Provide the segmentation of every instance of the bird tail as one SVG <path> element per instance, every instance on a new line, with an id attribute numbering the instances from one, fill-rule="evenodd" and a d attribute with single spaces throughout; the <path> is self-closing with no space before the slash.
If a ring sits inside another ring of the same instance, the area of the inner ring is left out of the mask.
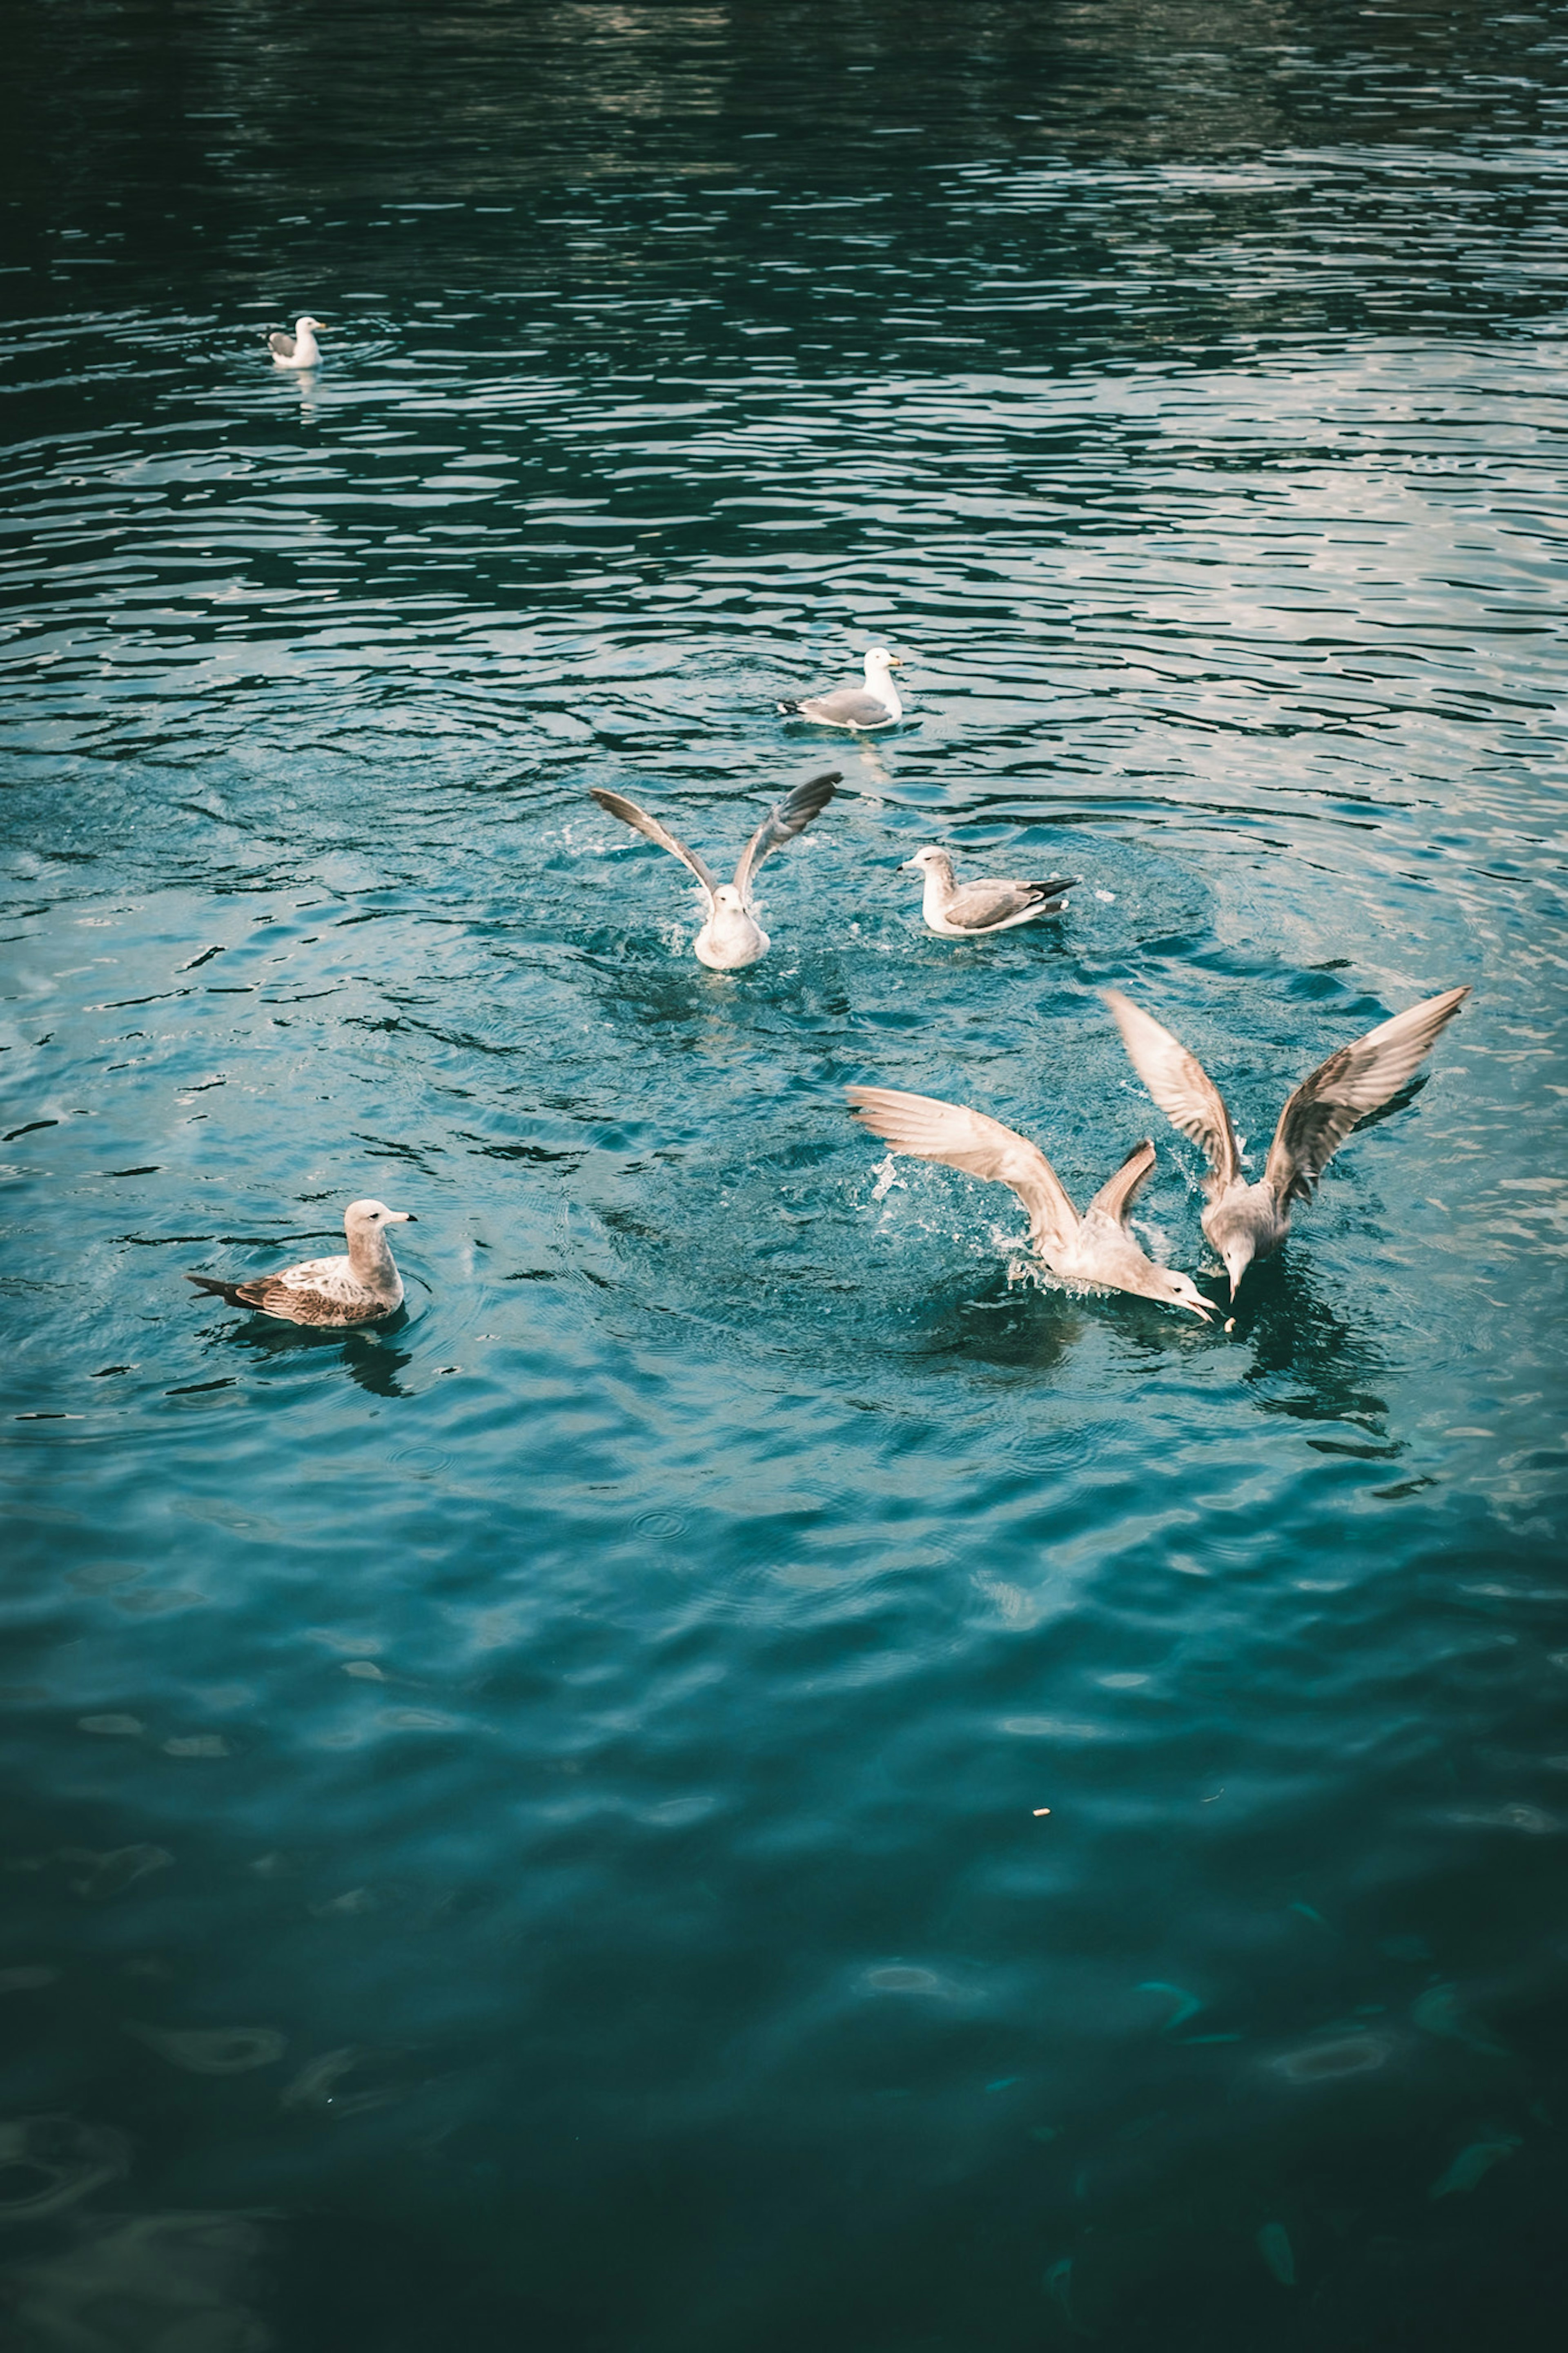
<path id="1" fill-rule="evenodd" d="M 1054 898 L 1078 886 L 1079 878 L 1057 878 L 1047 881 L 1032 882 L 1026 887 L 1043 900 Z"/>
<path id="2" fill-rule="evenodd" d="M 239 1296 L 239 1286 L 233 1282 L 188 1272 L 184 1278 L 202 1293 L 220 1297 L 228 1303 L 237 1305 L 245 1303 Z"/>
<path id="3" fill-rule="evenodd" d="M 777 700 L 776 709 L 779 713 L 788 715 L 798 715 L 802 710 L 802 703 L 797 700 L 792 699 Z"/>

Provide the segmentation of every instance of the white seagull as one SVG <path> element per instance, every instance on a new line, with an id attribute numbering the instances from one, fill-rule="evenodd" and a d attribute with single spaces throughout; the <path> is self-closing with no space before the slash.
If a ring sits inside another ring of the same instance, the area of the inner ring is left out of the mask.
<path id="1" fill-rule="evenodd" d="M 889 674 L 892 669 L 902 666 L 901 659 L 884 647 L 873 647 L 864 657 L 865 686 L 836 689 L 816 696 L 779 701 L 778 712 L 854 732 L 865 732 L 890 726 L 902 719 L 902 705 Z"/>
<path id="2" fill-rule="evenodd" d="M 1035 1252 L 1053 1272 L 1064 1279 L 1119 1290 L 1186 1309 L 1206 1321 L 1215 1311 L 1187 1275 L 1149 1260 L 1125 1224 L 1135 1196 L 1155 1165 L 1155 1149 L 1148 1139 L 1134 1146 L 1110 1180 L 1096 1193 L 1081 1219 L 1047 1158 L 1036 1145 L 988 1115 L 945 1101 L 879 1088 L 853 1086 L 847 1090 L 859 1121 L 898 1152 L 942 1163 L 1012 1187 L 1030 1214 L 1030 1240 Z"/>
<path id="3" fill-rule="evenodd" d="M 301 315 L 296 321 L 293 334 L 282 330 L 270 331 L 268 337 L 268 346 L 275 364 L 285 369 L 304 370 L 318 365 L 321 355 L 314 337 L 323 323 L 308 315 Z"/>
<path id="4" fill-rule="evenodd" d="M 1062 913 L 1067 902 L 1059 895 L 1075 886 L 1077 878 L 1058 878 L 1043 882 L 984 879 L 960 885 L 955 882 L 950 855 L 938 846 L 928 846 L 916 852 L 900 870 L 920 871 L 924 877 L 921 913 L 928 929 L 948 938 L 971 938 L 986 935 Z"/>
<path id="5" fill-rule="evenodd" d="M 1224 1101 L 1202 1066 L 1172 1033 L 1115 990 L 1103 992 L 1134 1066 L 1152 1098 L 1176 1127 L 1202 1147 L 1209 1162 L 1202 1229 L 1226 1263 L 1233 1300 L 1248 1264 L 1278 1249 L 1289 1232 L 1292 1205 L 1310 1200 L 1328 1161 L 1361 1120 L 1388 1101 L 1409 1079 L 1471 990 L 1460 986 L 1408 1008 L 1330 1056 L 1294 1090 L 1279 1116 L 1261 1180 L 1249 1184 L 1242 1174 L 1239 1145 Z"/>
<path id="6" fill-rule="evenodd" d="M 711 970 L 741 970 L 766 955 L 771 941 L 756 919 L 751 887 L 756 871 L 768 853 L 800 834 L 832 799 L 841 772 L 826 772 L 798 786 L 775 805 L 752 836 L 737 864 L 732 883 L 718 884 L 704 861 L 659 822 L 626 797 L 604 788 L 592 788 L 591 796 L 601 807 L 681 860 L 696 879 L 703 895 L 707 917 L 693 944 L 696 957 Z"/>
<path id="7" fill-rule="evenodd" d="M 296 1324 L 340 1327 L 356 1326 L 389 1316 L 403 1303 L 404 1287 L 384 1229 L 388 1224 L 416 1221 L 413 1213 L 395 1211 L 374 1198 L 351 1202 L 343 1216 L 348 1254 L 309 1260 L 271 1273 L 234 1282 L 191 1273 L 185 1278 L 205 1293 Z"/>

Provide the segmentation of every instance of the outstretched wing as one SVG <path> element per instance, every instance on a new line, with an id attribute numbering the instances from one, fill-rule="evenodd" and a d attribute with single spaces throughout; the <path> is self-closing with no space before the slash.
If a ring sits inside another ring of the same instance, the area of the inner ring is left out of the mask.
<path id="1" fill-rule="evenodd" d="M 1211 1173 L 1205 1188 L 1210 1198 L 1216 1198 L 1240 1173 L 1239 1149 L 1224 1101 L 1201 1065 L 1173 1034 L 1116 990 L 1100 992 L 1121 1031 L 1129 1056 L 1153 1100 L 1178 1129 L 1200 1145 L 1209 1161 Z"/>
<path id="2" fill-rule="evenodd" d="M 749 900 L 749 883 L 763 859 L 777 848 L 797 836 L 818 816 L 833 797 L 842 772 L 826 772 L 796 786 L 770 810 L 749 841 L 735 869 L 734 882 L 744 902 Z"/>
<path id="3" fill-rule="evenodd" d="M 1413 1006 L 1331 1055 L 1296 1089 L 1285 1105 L 1268 1155 L 1264 1177 L 1282 1206 L 1295 1199 L 1310 1200 L 1329 1159 L 1363 1117 L 1378 1108 L 1407 1082 L 1471 990 L 1461 986 Z"/>
<path id="4" fill-rule="evenodd" d="M 1086 1219 L 1099 1212 L 1123 1227 L 1136 1196 L 1155 1166 L 1156 1155 L 1152 1142 L 1147 1139 L 1133 1147 L 1114 1174 L 1096 1194 L 1085 1212 Z"/>
<path id="5" fill-rule="evenodd" d="M 700 858 L 682 843 L 660 823 L 629 799 L 606 788 L 592 788 L 591 796 L 599 806 L 651 841 L 673 854 L 691 871 L 707 895 L 711 909 L 716 886 L 713 877 Z"/>
<path id="6" fill-rule="evenodd" d="M 1044 1155 L 1033 1143 L 985 1114 L 937 1099 L 879 1088 L 853 1086 L 847 1090 L 860 1122 L 898 1151 L 939 1162 L 1012 1187 L 1029 1210 L 1033 1238 L 1044 1249 L 1067 1250 L 1078 1230 L 1079 1220 L 1069 1198 Z"/>

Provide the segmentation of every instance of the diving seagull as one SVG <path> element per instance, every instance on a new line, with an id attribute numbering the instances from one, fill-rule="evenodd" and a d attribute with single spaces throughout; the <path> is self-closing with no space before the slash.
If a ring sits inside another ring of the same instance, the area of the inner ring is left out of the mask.
<path id="1" fill-rule="evenodd" d="M 1115 990 L 1102 992 L 1134 1066 L 1154 1101 L 1177 1128 L 1202 1147 L 1209 1162 L 1202 1229 L 1226 1263 L 1233 1300 L 1248 1264 L 1278 1249 L 1289 1234 L 1293 1203 L 1310 1200 L 1327 1163 L 1362 1119 L 1386 1103 L 1409 1079 L 1471 990 L 1460 986 L 1410 1007 L 1331 1054 L 1296 1088 L 1281 1113 L 1261 1179 L 1249 1184 L 1242 1174 L 1239 1145 L 1224 1102 L 1202 1066 L 1172 1033 Z"/>
<path id="2" fill-rule="evenodd" d="M 404 1287 L 384 1229 L 388 1224 L 416 1221 L 413 1213 L 393 1210 L 375 1198 L 351 1202 L 343 1216 L 348 1254 L 309 1260 L 277 1271 L 234 1282 L 191 1273 L 186 1277 L 200 1292 L 223 1298 L 226 1302 L 301 1324 L 338 1327 L 358 1326 L 389 1316 L 403 1303 Z"/>
<path id="3" fill-rule="evenodd" d="M 1136 1145 L 1090 1202 L 1081 1219 L 1044 1154 L 1031 1142 L 984 1113 L 937 1099 L 873 1087 L 851 1086 L 847 1090 L 860 1122 L 899 1152 L 942 1163 L 1011 1187 L 1030 1214 L 1030 1241 L 1036 1253 L 1059 1278 L 1131 1293 L 1189 1310 L 1206 1322 L 1215 1311 L 1185 1273 L 1158 1265 L 1144 1254 L 1125 1224 L 1135 1196 L 1155 1165 L 1155 1147 L 1148 1139 Z"/>
<path id="4" fill-rule="evenodd" d="M 1043 882 L 984 879 L 960 885 L 955 882 L 950 855 L 938 846 L 928 846 L 916 852 L 900 870 L 920 871 L 924 877 L 921 913 L 928 929 L 948 938 L 971 938 L 991 934 L 1063 912 L 1066 902 L 1059 895 L 1075 886 L 1077 878 L 1058 878 Z"/>
<path id="5" fill-rule="evenodd" d="M 890 726 L 903 718 L 902 705 L 889 674 L 892 669 L 902 666 L 901 659 L 884 647 L 873 647 L 864 657 L 865 686 L 842 688 L 802 699 L 780 700 L 778 712 L 854 732 L 865 732 Z"/>
<path id="6" fill-rule="evenodd" d="M 755 871 L 769 853 L 802 832 L 832 799 L 841 772 L 826 772 L 798 786 L 776 804 L 752 835 L 737 864 L 732 883 L 718 884 L 703 860 L 656 819 L 629 799 L 611 790 L 593 787 L 591 796 L 601 807 L 681 860 L 695 877 L 703 894 L 707 916 L 693 943 L 696 955 L 709 968 L 723 971 L 741 969 L 763 957 L 771 943 L 756 919 L 751 887 Z"/>
<path id="7" fill-rule="evenodd" d="M 270 331 L 268 337 L 268 346 L 275 364 L 281 368 L 299 370 L 311 368 L 319 364 L 321 356 L 315 335 L 323 323 L 308 315 L 301 315 L 296 321 L 293 334 L 282 330 Z"/>

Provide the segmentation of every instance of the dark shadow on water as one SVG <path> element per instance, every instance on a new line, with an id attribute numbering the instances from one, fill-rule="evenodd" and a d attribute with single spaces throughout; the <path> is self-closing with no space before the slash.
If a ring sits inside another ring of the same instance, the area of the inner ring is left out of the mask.
<path id="1" fill-rule="evenodd" d="M 1244 1377 L 1261 1412 L 1309 1421 L 1352 1424 L 1381 1443 L 1348 1451 L 1391 1456 L 1401 1450 L 1387 1440 L 1387 1401 L 1377 1390 L 1391 1376 L 1391 1369 L 1374 1340 L 1336 1303 L 1329 1301 L 1302 1253 L 1289 1246 L 1248 1270 L 1236 1303 L 1233 1340 L 1250 1348 L 1252 1362 Z"/>
<path id="2" fill-rule="evenodd" d="M 347 1331 L 313 1330 L 254 1316 L 223 1334 L 224 1344 L 246 1350 L 262 1375 L 299 1366 L 300 1357 L 313 1354 L 336 1355 L 352 1381 L 369 1393 L 383 1398 L 403 1398 L 416 1394 L 396 1377 L 412 1361 L 412 1350 L 396 1346 L 396 1338 L 409 1330 L 411 1320 L 406 1305 L 375 1327 Z"/>
<path id="3" fill-rule="evenodd" d="M 990 1277 L 931 1296 L 915 1355 L 934 1361 L 952 1356 L 1002 1367 L 1044 1373 L 1061 1366 L 1097 1324 L 1107 1324 L 1157 1361 L 1192 1344 L 1203 1329 L 1190 1314 L 1128 1295 L 1084 1294 L 1055 1287 L 1049 1280 L 1000 1267 Z"/>

